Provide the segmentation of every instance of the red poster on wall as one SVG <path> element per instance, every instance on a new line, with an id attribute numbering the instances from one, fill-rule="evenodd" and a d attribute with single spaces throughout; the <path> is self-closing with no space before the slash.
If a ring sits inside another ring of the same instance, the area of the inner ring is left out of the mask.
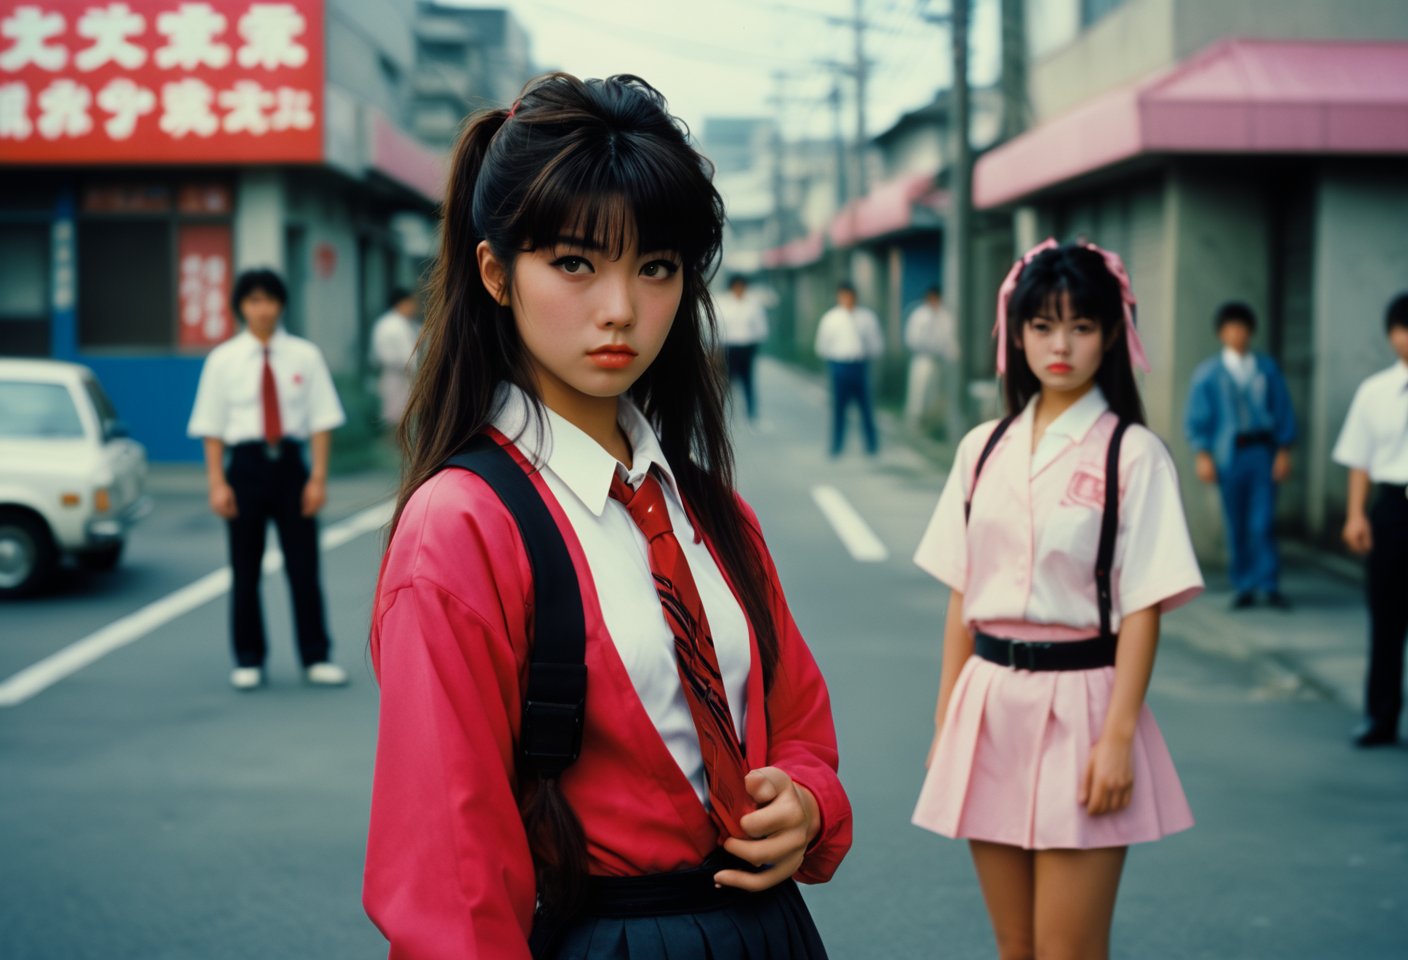
<path id="1" fill-rule="evenodd" d="M 178 249 L 178 345 L 182 348 L 207 348 L 222 342 L 232 334 L 234 327 L 229 301 L 232 290 L 232 233 L 229 225 L 184 225 L 179 228 Z"/>
<path id="2" fill-rule="evenodd" d="M 0 164 L 27 164 L 316 162 L 322 159 L 322 118 L 324 94 L 324 0 L 261 2 L 254 0 L 39 0 L 17 3 L 0 1 Z"/>

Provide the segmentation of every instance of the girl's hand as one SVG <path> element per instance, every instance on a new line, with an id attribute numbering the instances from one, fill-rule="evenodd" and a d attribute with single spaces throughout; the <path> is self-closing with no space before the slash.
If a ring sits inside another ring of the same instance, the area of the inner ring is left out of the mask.
<path id="1" fill-rule="evenodd" d="M 741 818 L 740 824 L 752 839 L 728 838 L 723 845 L 729 853 L 763 869 L 755 873 L 738 870 L 723 870 L 714 875 L 716 884 L 756 892 L 770 888 L 791 877 L 801 866 L 806 849 L 820 830 L 819 808 L 811 792 L 794 782 L 787 773 L 775 767 L 765 767 L 749 772 L 744 784 L 759 808 Z"/>
<path id="2" fill-rule="evenodd" d="M 1217 482 L 1217 471 L 1215 463 L 1210 454 L 1206 452 L 1198 452 L 1195 461 L 1195 470 L 1199 480 L 1207 484 L 1211 484 Z"/>
<path id="3" fill-rule="evenodd" d="M 1132 747 L 1130 742 L 1113 736 L 1102 736 L 1093 747 L 1082 782 L 1078 800 L 1091 816 L 1117 812 L 1130 806 L 1134 781 L 1132 762 Z"/>

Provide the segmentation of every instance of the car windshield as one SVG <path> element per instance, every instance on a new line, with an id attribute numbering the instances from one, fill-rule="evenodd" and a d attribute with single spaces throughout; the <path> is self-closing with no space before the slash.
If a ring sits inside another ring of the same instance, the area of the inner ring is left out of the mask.
<path id="1" fill-rule="evenodd" d="M 67 438 L 81 438 L 84 434 L 82 422 L 67 387 L 60 384 L 0 381 L 0 439 Z"/>

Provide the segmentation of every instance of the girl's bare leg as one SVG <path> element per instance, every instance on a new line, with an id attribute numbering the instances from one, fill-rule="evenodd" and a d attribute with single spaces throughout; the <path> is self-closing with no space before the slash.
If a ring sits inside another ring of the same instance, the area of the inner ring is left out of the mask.
<path id="1" fill-rule="evenodd" d="M 1034 900 L 1035 956 L 1041 960 L 1105 960 L 1109 954 L 1110 931 L 1119 883 L 1127 851 L 1126 846 L 1083 850 L 1054 850 L 1036 851 L 1034 861 Z"/>
<path id="2" fill-rule="evenodd" d="M 1035 956 L 1035 853 L 1031 851 L 1012 846 L 981 841 L 970 841 L 970 849 L 995 934 L 1000 960 L 1032 960 Z"/>

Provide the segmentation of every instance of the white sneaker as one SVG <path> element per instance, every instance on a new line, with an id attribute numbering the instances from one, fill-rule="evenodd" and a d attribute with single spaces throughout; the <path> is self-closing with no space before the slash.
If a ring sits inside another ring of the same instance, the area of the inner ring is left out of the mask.
<path id="1" fill-rule="evenodd" d="M 256 689 L 264 683 L 264 673 L 261 667 L 238 667 L 233 670 L 230 676 L 230 683 L 236 689 L 242 691 L 250 691 Z"/>
<path id="2" fill-rule="evenodd" d="M 346 686 L 349 681 L 347 674 L 340 666 L 330 662 L 320 662 L 308 666 L 305 670 L 305 679 L 308 684 L 319 686 Z"/>

